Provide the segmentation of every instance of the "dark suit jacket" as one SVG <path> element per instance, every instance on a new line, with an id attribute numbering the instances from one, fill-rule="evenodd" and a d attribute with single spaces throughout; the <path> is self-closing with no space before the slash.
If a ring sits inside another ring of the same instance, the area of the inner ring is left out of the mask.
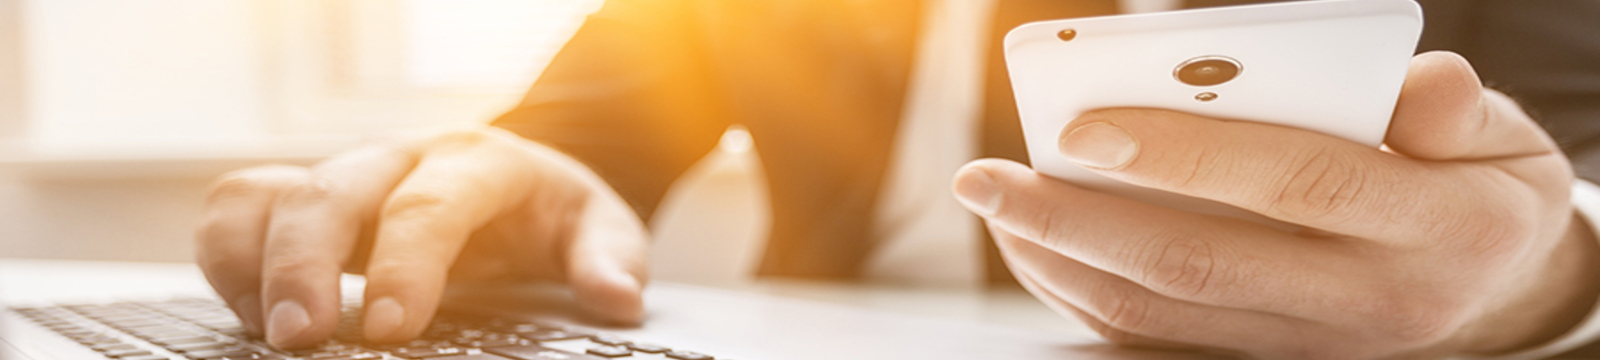
<path id="1" fill-rule="evenodd" d="M 760 275 L 855 278 L 872 246 L 868 226 L 900 116 L 920 14 L 918 0 L 611 0 L 592 16 L 533 87 L 522 104 L 494 124 L 559 149 L 587 163 L 614 186 L 642 216 L 650 216 L 669 184 L 713 147 L 726 126 L 743 123 L 751 131 L 767 173 L 774 219 Z M 1422 0 L 1427 16 L 1422 50 L 1449 49 L 1466 55 L 1488 83 L 1520 99 L 1560 142 L 1586 178 L 1600 177 L 1600 15 L 1600 1 L 1538 0 Z M 991 43 L 982 155 L 1026 161 L 1016 113 L 997 44 L 1006 30 L 1026 21 L 1113 14 L 1117 12 L 1114 0 L 1001 0 Z M 1250 2 L 1234 0 L 1190 0 L 1190 7 Z M 991 278 L 1007 279 L 999 261 L 991 261 Z"/>

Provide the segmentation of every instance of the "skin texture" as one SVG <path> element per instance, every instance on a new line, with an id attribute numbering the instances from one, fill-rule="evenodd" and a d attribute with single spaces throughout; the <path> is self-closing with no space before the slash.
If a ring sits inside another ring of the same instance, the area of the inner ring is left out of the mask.
<path id="1" fill-rule="evenodd" d="M 536 280 L 567 282 L 582 305 L 599 320 L 620 323 L 637 323 L 643 315 L 640 293 L 646 281 L 647 235 L 638 217 L 600 178 L 569 157 L 499 129 L 481 127 L 373 145 L 335 157 L 313 167 L 267 166 L 236 171 L 216 179 L 209 192 L 207 218 L 197 231 L 199 264 L 214 288 L 252 331 L 263 332 L 270 344 L 282 348 L 299 348 L 321 343 L 335 332 L 339 316 L 339 277 L 341 272 L 366 273 L 365 338 L 378 342 L 395 342 L 417 337 L 431 320 L 447 281 Z"/>
<path id="2" fill-rule="evenodd" d="M 1086 321 L 1111 341 L 1128 345 L 1207 350 L 1267 359 L 1429 358 L 1449 354 L 1499 354 L 1537 346 L 1571 329 L 1595 303 L 1600 247 L 1570 204 L 1571 168 L 1555 143 L 1508 97 L 1483 87 L 1468 63 L 1457 54 L 1438 52 L 1419 55 L 1413 61 L 1383 150 L 1308 131 L 1149 109 L 1110 109 L 1082 115 L 1061 132 L 1062 155 L 1106 176 L 1133 184 L 1222 202 L 1309 228 L 1293 234 L 1242 220 L 1179 211 L 1086 190 L 1041 175 L 1016 162 L 987 159 L 968 164 L 957 175 L 953 191 L 970 210 L 984 217 L 1012 271 L 1028 290 L 1058 311 Z"/>

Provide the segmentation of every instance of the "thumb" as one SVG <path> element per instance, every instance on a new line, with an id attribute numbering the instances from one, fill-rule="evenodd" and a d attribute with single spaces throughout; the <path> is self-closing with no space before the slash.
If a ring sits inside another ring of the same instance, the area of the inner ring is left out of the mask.
<path id="1" fill-rule="evenodd" d="M 584 310 L 601 321 L 620 324 L 636 324 L 643 319 L 642 289 L 647 281 L 648 236 L 641 222 L 624 202 L 613 193 L 601 192 L 590 196 L 579 220 L 568 251 L 567 276 L 577 301 Z"/>
<path id="2" fill-rule="evenodd" d="M 1451 52 L 1435 51 L 1415 56 L 1410 65 L 1386 139 L 1386 146 L 1400 154 L 1424 160 L 1472 160 L 1521 156 L 1548 153 L 1556 149 L 1554 143 L 1542 130 L 1512 99 L 1492 90 L 1485 90 L 1469 62 L 1460 55 Z"/>

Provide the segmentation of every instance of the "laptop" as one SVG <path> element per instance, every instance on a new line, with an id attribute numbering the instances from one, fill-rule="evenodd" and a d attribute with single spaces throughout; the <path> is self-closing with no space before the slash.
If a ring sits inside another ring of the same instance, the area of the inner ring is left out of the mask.
<path id="1" fill-rule="evenodd" d="M 584 322 L 573 299 L 559 287 L 522 284 L 504 284 L 451 288 L 442 310 L 423 338 L 405 344 L 363 344 L 359 337 L 358 299 L 347 295 L 347 314 L 335 339 L 315 348 L 281 352 L 244 333 L 230 311 L 212 295 L 194 266 L 83 262 L 0 260 L 0 348 L 0 360 L 116 359 L 121 360 L 195 359 L 310 360 L 414 359 L 461 360 L 603 360 L 614 359 L 737 360 L 892 359 L 1206 359 L 1204 355 L 1116 347 L 1086 334 L 1057 333 L 945 318 L 922 317 L 835 304 L 670 283 L 653 283 L 646 291 L 647 321 L 634 329 L 599 326 Z M 346 294 L 359 294 L 360 278 L 346 276 Z"/>

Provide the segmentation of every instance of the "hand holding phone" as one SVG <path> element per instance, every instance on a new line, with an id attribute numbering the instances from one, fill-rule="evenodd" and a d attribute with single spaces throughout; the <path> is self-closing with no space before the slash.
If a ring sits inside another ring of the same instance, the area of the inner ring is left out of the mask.
<path id="1" fill-rule="evenodd" d="M 1239 217 L 1286 227 L 1255 214 L 1215 202 L 1130 185 L 1092 173 L 1061 155 L 1057 144 L 1069 122 L 1088 111 L 1111 108 L 1154 108 L 1180 111 L 1213 118 L 1271 123 L 1314 131 L 1377 147 L 1383 141 L 1406 71 L 1422 29 L 1421 9 L 1411 0 L 1325 0 L 1027 23 L 1011 31 L 1005 39 L 1005 53 L 1032 165 L 1036 171 L 1092 189 L 1185 210 Z"/>
<path id="2" fill-rule="evenodd" d="M 1434 51 L 1411 58 L 1408 68 L 1389 69 L 1409 55 L 1418 20 L 1409 1 L 1330 1 L 1036 24 L 1017 29 L 1007 48 L 1034 168 L 998 158 L 973 161 L 957 173 L 952 189 L 964 206 L 983 217 L 1008 268 L 1028 291 L 1062 314 L 1078 318 L 1112 342 L 1139 346 L 1209 350 L 1262 359 L 1366 359 L 1488 355 L 1536 357 L 1565 351 L 1588 340 L 1600 281 L 1600 251 L 1588 220 L 1600 189 L 1574 180 L 1572 167 L 1555 142 L 1511 98 L 1486 88 L 1463 56 Z M 1257 217 L 1264 225 L 1190 211 Z"/>

